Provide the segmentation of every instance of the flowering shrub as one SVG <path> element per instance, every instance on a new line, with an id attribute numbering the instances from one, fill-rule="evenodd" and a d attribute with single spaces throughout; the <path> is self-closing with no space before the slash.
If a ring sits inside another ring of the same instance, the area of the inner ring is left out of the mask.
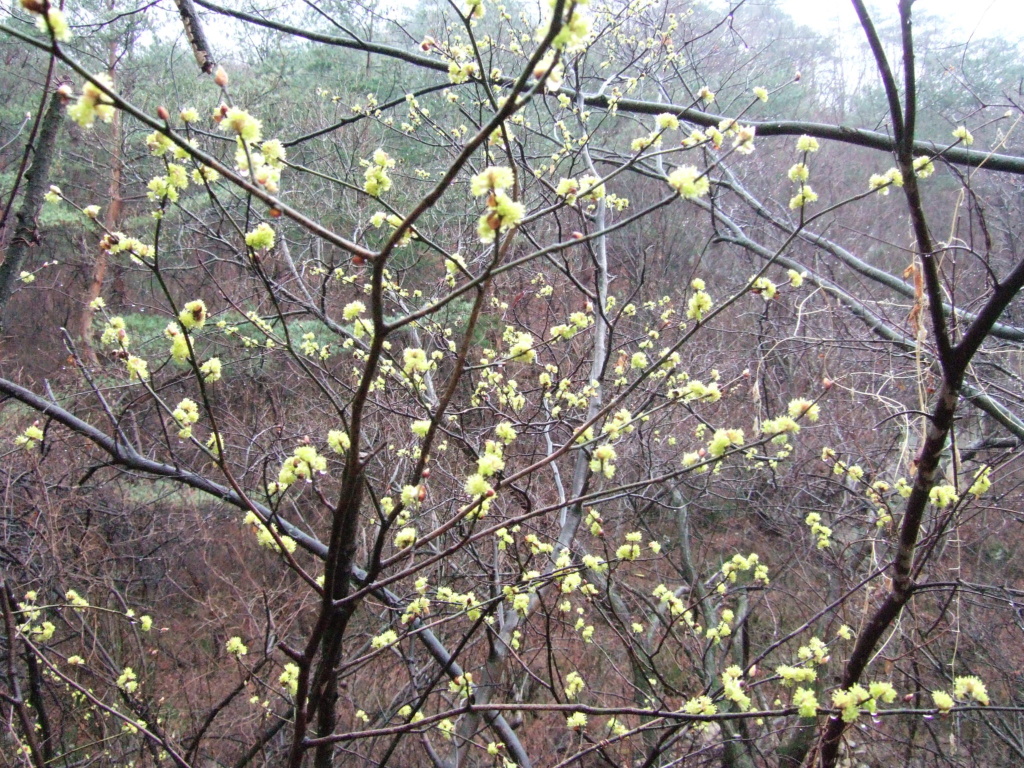
<path id="1" fill-rule="evenodd" d="M 985 214 L 942 192 L 959 181 L 946 166 L 1024 171 L 1018 158 L 966 150 L 976 139 L 964 124 L 942 143 L 914 143 L 912 104 L 889 116 L 893 135 L 775 119 L 776 100 L 794 99 L 799 77 L 754 69 L 741 87 L 710 68 L 732 23 L 657 3 L 546 2 L 539 18 L 480 0 L 444 9 L 443 35 L 360 40 L 339 21 L 329 35 L 214 6 L 244 24 L 294 36 L 283 49 L 305 68 L 332 67 L 316 42 L 418 69 L 398 96 L 363 89 L 335 93 L 326 77 L 293 110 L 275 106 L 253 70 L 214 65 L 181 107 L 146 109 L 120 78 L 86 77 L 64 45 L 81 10 L 59 11 L 44 0 L 22 0 L 39 31 L 3 29 L 79 74 L 57 99 L 83 146 L 98 148 L 125 125 L 132 193 L 93 202 L 79 184 L 37 189 L 51 209 L 75 215 L 75 241 L 124 272 L 141 298 L 133 308 L 102 275 L 57 388 L 0 379 L 0 389 L 34 413 L 9 419 L 12 508 L 37 510 L 47 497 L 68 508 L 11 523 L 11 541 L 38 536 L 2 605 L 9 627 L 8 739 L 34 764 L 91 758 L 100 742 L 119 766 L 146 754 L 159 763 L 331 764 L 345 749 L 367 764 L 542 765 L 558 747 L 567 763 L 680 764 L 718 753 L 730 764 L 839 762 L 846 725 L 878 719 L 879 765 L 892 761 L 891 744 L 923 744 L 918 715 L 962 717 L 1012 700 L 1013 689 L 984 654 L 1015 652 L 962 637 L 960 594 L 1012 605 L 1007 580 L 973 580 L 997 554 L 949 552 L 976 544 L 975 519 L 1014 507 L 1002 500 L 1011 461 L 996 426 L 1021 439 L 1024 425 L 991 394 L 1013 392 L 1020 380 L 1002 346 L 1024 338 L 1013 324 L 995 324 L 1024 282 L 1008 239 L 993 238 Z M 116 535 L 90 516 L 128 510 L 144 481 L 196 494 L 177 506 L 161 496 L 137 505 L 175 516 Z M 852 181 L 836 170 L 842 143 L 889 154 Z M 971 224 L 945 244 L 931 241 L 928 219 L 947 202 Z M 21 295 L 53 284 L 49 264 L 15 272 Z M 184 584 L 166 598 L 147 580 L 155 557 Z M 989 139 L 987 122 L 971 117 L 980 143 Z M 12 686 L 29 680 L 31 708 Z M 178 678 L 196 655 L 201 671 Z"/>

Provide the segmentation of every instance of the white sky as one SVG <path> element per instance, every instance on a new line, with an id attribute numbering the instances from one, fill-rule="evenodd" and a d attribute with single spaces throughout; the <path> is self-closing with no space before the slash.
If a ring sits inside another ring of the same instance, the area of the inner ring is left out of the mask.
<path id="1" fill-rule="evenodd" d="M 917 13 L 925 12 L 944 18 L 948 22 L 952 38 L 964 41 L 972 37 L 985 37 L 1002 36 L 1012 41 L 1020 42 L 1024 37 L 1024 0 L 916 0 L 912 9 Z M 825 33 L 840 30 L 845 31 L 858 25 L 850 0 L 778 0 L 783 8 L 802 23 Z M 897 16 L 898 0 L 868 0 L 867 7 Z"/>

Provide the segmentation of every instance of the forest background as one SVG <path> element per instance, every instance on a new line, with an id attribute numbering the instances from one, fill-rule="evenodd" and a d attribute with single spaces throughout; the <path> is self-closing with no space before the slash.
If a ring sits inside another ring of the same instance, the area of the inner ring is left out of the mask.
<path id="1" fill-rule="evenodd" d="M 26 0 L 4 9 L 0 118 L 0 490 L 0 713 L 0 766 L 290 765 L 584 766 L 1014 765 L 1024 759 L 1020 441 L 1024 440 L 1022 50 L 1012 35 L 963 39 L 908 0 L 886 17 L 853 0 L 859 33 L 829 38 L 769 2 L 411 3 L 81 2 Z"/>

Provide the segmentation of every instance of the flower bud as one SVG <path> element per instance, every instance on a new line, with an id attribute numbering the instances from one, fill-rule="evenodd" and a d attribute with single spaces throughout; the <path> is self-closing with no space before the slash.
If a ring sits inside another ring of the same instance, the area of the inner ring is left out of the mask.
<path id="1" fill-rule="evenodd" d="M 217 85 L 222 88 L 226 87 L 230 81 L 227 73 L 222 66 L 218 66 L 214 74 L 214 80 Z"/>
<path id="2" fill-rule="evenodd" d="M 169 121 L 169 112 L 165 106 L 162 105 L 157 107 L 157 115 L 161 120 L 165 121 Z"/>

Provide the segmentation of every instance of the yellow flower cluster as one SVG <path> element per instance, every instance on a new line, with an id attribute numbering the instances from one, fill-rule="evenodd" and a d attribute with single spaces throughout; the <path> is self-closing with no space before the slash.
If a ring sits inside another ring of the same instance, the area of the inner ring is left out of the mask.
<path id="1" fill-rule="evenodd" d="M 980 496 L 988 491 L 991 486 L 990 474 L 992 470 L 992 466 L 984 466 L 975 473 L 973 482 L 967 492 L 976 497 Z"/>
<path id="2" fill-rule="evenodd" d="M 222 376 L 222 365 L 219 358 L 213 357 L 204 362 L 200 367 L 200 374 L 205 382 L 212 383 L 220 380 Z"/>
<path id="3" fill-rule="evenodd" d="M 688 700 L 681 710 L 687 714 L 697 716 L 711 716 L 717 714 L 717 707 L 707 695 L 702 695 Z"/>
<path id="4" fill-rule="evenodd" d="M 268 527 L 251 511 L 245 515 L 243 523 L 254 528 L 259 546 L 279 552 L 282 546 L 288 553 L 292 553 L 296 548 L 296 542 L 291 537 L 279 533 L 276 525 L 272 524 Z"/>
<path id="5" fill-rule="evenodd" d="M 615 473 L 615 467 L 614 462 L 617 456 L 614 447 L 608 443 L 595 448 L 593 456 L 589 463 L 590 470 L 596 472 L 601 472 L 606 478 L 611 479 Z"/>
<path id="6" fill-rule="evenodd" d="M 284 669 L 279 678 L 279 684 L 293 697 L 297 695 L 298 689 L 299 667 L 294 663 L 289 662 L 284 665 Z"/>
<path id="7" fill-rule="evenodd" d="M 373 197 L 378 197 L 383 193 L 390 190 L 393 182 L 386 172 L 395 166 L 395 161 L 382 149 L 376 149 L 371 162 L 362 161 L 366 168 L 364 175 L 364 190 Z"/>
<path id="8" fill-rule="evenodd" d="M 342 454 L 348 451 L 351 446 L 351 440 L 348 434 L 342 430 L 330 430 L 327 437 L 327 441 L 330 448 L 336 453 Z"/>
<path id="9" fill-rule="evenodd" d="M 473 689 L 473 678 L 472 673 L 467 672 L 459 675 L 449 682 L 449 690 L 451 693 L 467 699 L 472 695 Z"/>
<path id="10" fill-rule="evenodd" d="M 238 136 L 235 157 L 235 165 L 240 174 L 244 176 L 249 176 L 269 193 L 275 194 L 279 191 L 280 177 L 286 157 L 286 149 L 280 140 L 276 139 L 269 140 L 262 143 L 259 151 L 244 140 L 242 136 Z M 208 171 L 213 169 L 204 169 Z"/>
<path id="11" fill-rule="evenodd" d="M 928 156 L 920 156 L 913 159 L 913 168 L 918 178 L 926 178 L 933 174 L 935 170 L 933 159 Z"/>
<path id="12" fill-rule="evenodd" d="M 97 118 L 108 123 L 112 120 L 114 113 L 113 100 L 91 81 L 87 81 L 83 86 L 83 92 L 76 102 L 68 108 L 68 115 L 83 128 L 91 128 Z M 109 90 L 113 90 L 113 82 L 107 74 L 100 73 L 93 76 L 93 80 L 101 84 Z"/>
<path id="13" fill-rule="evenodd" d="M 509 197 L 506 190 L 511 189 L 514 183 L 514 175 L 511 168 L 493 165 L 471 179 L 471 191 L 474 196 L 486 196 L 487 211 L 479 219 L 477 231 L 482 243 L 494 242 L 496 235 L 519 224 L 525 216 L 525 206 Z"/>
<path id="14" fill-rule="evenodd" d="M 268 223 L 264 222 L 258 225 L 255 229 L 245 235 L 245 241 L 247 246 L 255 251 L 272 249 L 275 241 L 275 233 L 272 227 Z"/>
<path id="15" fill-rule="evenodd" d="M 584 728 L 587 724 L 588 719 L 586 714 L 581 712 L 576 712 L 566 718 L 566 723 L 567 727 L 574 730 Z"/>
<path id="16" fill-rule="evenodd" d="M 803 682 L 814 682 L 816 679 L 816 670 L 808 666 L 799 666 L 781 665 L 775 669 L 776 674 L 779 675 L 782 680 L 783 685 L 788 686 Z"/>
<path id="17" fill-rule="evenodd" d="M 124 668 L 121 674 L 118 678 L 116 682 L 117 687 L 130 694 L 135 692 L 138 687 L 137 677 L 132 668 L 130 666 Z"/>
<path id="18" fill-rule="evenodd" d="M 805 517 L 805 522 L 810 528 L 812 535 L 817 536 L 817 547 L 820 549 L 825 549 L 831 546 L 831 542 L 830 537 L 832 533 L 832 529 L 822 524 L 821 523 L 821 515 L 816 512 L 811 512 Z"/>
<path id="19" fill-rule="evenodd" d="M 898 694 L 890 683 L 878 681 L 870 683 L 868 690 L 859 684 L 855 684 L 846 690 L 837 690 L 832 693 L 833 704 L 842 710 L 841 716 L 844 722 L 849 723 L 854 722 L 860 715 L 862 708 L 872 714 L 876 714 L 878 702 L 892 703 Z"/>
<path id="20" fill-rule="evenodd" d="M 964 700 L 973 700 L 983 705 L 988 706 L 990 702 L 986 687 L 980 678 L 973 676 L 961 676 L 954 679 L 954 695 L 957 699 Z"/>
<path id="21" fill-rule="evenodd" d="M 641 553 L 640 545 L 642 541 L 642 532 L 632 532 L 625 535 L 626 543 L 618 547 L 615 553 L 616 558 L 626 561 L 630 561 L 638 559 Z"/>
<path id="22" fill-rule="evenodd" d="M 310 482 L 314 473 L 325 474 L 327 466 L 325 458 L 319 455 L 315 447 L 308 445 L 303 445 L 295 448 L 293 455 L 284 461 L 280 470 L 277 483 L 281 490 L 300 480 Z"/>
<path id="23" fill-rule="evenodd" d="M 219 122 L 219 129 L 225 131 L 232 130 L 245 144 L 255 144 L 261 140 L 262 125 L 261 121 L 251 115 L 247 111 L 237 108 L 228 108 Z"/>
<path id="24" fill-rule="evenodd" d="M 394 544 L 397 549 L 404 549 L 412 546 L 417 541 L 417 532 L 415 528 L 410 526 L 401 529 L 394 537 Z"/>
<path id="25" fill-rule="evenodd" d="M 736 553 L 730 560 L 723 564 L 722 569 L 723 577 L 731 583 L 737 583 L 739 574 L 752 571 L 752 580 L 767 585 L 769 582 L 767 566 L 761 563 L 757 553 L 752 553 L 745 557 Z"/>
<path id="26" fill-rule="evenodd" d="M 702 174 L 695 166 L 685 165 L 677 168 L 668 175 L 667 182 L 679 195 L 685 199 L 693 200 L 708 195 L 710 184 L 707 174 Z"/>
<path id="27" fill-rule="evenodd" d="M 743 429 L 717 429 L 713 435 L 708 445 L 708 452 L 712 458 L 716 458 L 721 457 L 726 451 L 732 447 L 742 445 L 745 440 Z"/>
<path id="28" fill-rule="evenodd" d="M 808 718 L 815 717 L 817 713 L 818 704 L 813 690 L 802 688 L 798 688 L 794 691 L 793 698 L 793 705 L 798 708 L 798 713 L 801 717 Z"/>
<path id="29" fill-rule="evenodd" d="M 952 133 L 953 137 L 959 140 L 965 146 L 971 146 L 974 142 L 974 138 L 971 132 L 967 128 L 966 126 L 957 126 Z"/>
<path id="30" fill-rule="evenodd" d="M 185 304 L 178 317 L 181 326 L 187 330 L 194 330 L 201 329 L 205 323 L 208 316 L 208 311 L 205 303 L 201 300 L 194 300 Z"/>
<path id="31" fill-rule="evenodd" d="M 127 371 L 130 377 L 137 378 L 141 381 L 145 381 L 149 378 L 148 365 L 147 361 L 134 355 L 129 355 L 125 362 Z"/>
<path id="32" fill-rule="evenodd" d="M 393 630 L 389 629 L 371 639 L 371 648 L 377 650 L 388 647 L 394 644 L 398 641 L 397 633 Z"/>
<path id="33" fill-rule="evenodd" d="M 932 488 L 929 493 L 929 501 L 935 506 L 939 508 L 944 508 L 957 503 L 960 498 L 956 491 L 955 487 L 951 485 L 937 485 Z"/>
<path id="34" fill-rule="evenodd" d="M 723 689 L 724 696 L 735 704 L 740 711 L 749 711 L 751 707 L 751 699 L 743 690 L 743 684 L 741 680 L 743 675 L 742 669 L 736 665 L 732 665 L 725 670 L 722 675 Z"/>
<path id="35" fill-rule="evenodd" d="M 25 429 L 25 431 L 14 439 L 15 444 L 27 450 L 34 448 L 37 443 L 42 441 L 45 435 L 36 422 Z"/>
<path id="36" fill-rule="evenodd" d="M 199 420 L 199 413 L 197 404 L 192 400 L 188 398 L 184 398 L 178 404 L 171 414 L 180 428 L 178 434 L 180 439 L 188 439 L 192 434 L 192 426 Z"/>
<path id="37" fill-rule="evenodd" d="M 52 34 L 53 39 L 59 42 L 68 42 L 72 37 L 65 15 L 60 9 L 42 0 L 21 0 L 21 7 L 37 17 L 36 24 L 37 28 L 45 34 Z"/>
<path id="38" fill-rule="evenodd" d="M 884 195 L 888 195 L 891 186 L 903 187 L 904 181 L 902 172 L 898 169 L 894 167 L 882 174 L 873 174 L 869 179 L 869 187 L 871 191 L 880 190 L 880 194 Z"/>

